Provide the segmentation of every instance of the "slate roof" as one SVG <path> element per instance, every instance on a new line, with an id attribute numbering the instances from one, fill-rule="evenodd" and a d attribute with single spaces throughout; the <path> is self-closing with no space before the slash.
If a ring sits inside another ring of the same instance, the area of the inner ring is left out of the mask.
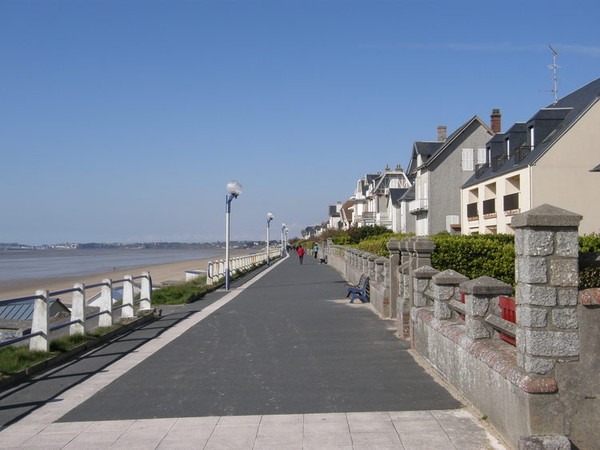
<path id="1" fill-rule="evenodd" d="M 11 320 L 21 320 L 19 321 L 33 320 L 34 299 L 31 300 L 26 300 L 5 305 L 0 305 L 0 319 Z M 58 311 L 63 310 L 69 313 L 69 309 L 56 298 L 49 299 L 49 308 L 51 312 L 51 315 L 55 315 Z"/>
<path id="2" fill-rule="evenodd" d="M 400 200 L 403 201 L 411 201 L 415 200 L 415 186 L 413 185 L 408 189 L 407 189 L 405 193 L 401 196 Z"/>
<path id="3" fill-rule="evenodd" d="M 389 194 L 390 202 L 393 204 L 398 204 L 402 198 L 409 190 L 409 188 L 390 188 L 389 190 Z"/>
<path id="4" fill-rule="evenodd" d="M 541 109 L 526 123 L 517 123 L 507 132 L 493 138 L 488 143 L 487 148 L 491 151 L 492 161 L 477 170 L 474 176 L 465 183 L 464 188 L 495 177 L 536 163 L 589 108 L 600 98 L 600 77 L 561 99 L 556 103 Z M 504 148 L 500 146 L 498 139 L 502 139 L 503 143 L 506 137 L 510 137 L 511 157 L 502 162 L 502 156 L 505 152 Z M 528 128 L 534 126 L 534 140 L 533 150 L 529 141 Z M 515 147 L 513 152 L 513 140 L 520 142 L 519 148 Z M 525 140 L 522 139 L 522 133 L 525 133 Z M 494 161 L 495 157 L 500 159 Z"/>

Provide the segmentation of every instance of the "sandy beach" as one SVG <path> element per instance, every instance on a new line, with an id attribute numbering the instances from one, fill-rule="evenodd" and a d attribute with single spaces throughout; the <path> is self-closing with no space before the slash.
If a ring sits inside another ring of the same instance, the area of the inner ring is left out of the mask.
<path id="1" fill-rule="evenodd" d="M 0 290 L 0 300 L 30 296 L 35 294 L 36 290 L 44 289 L 52 292 L 71 288 L 76 283 L 83 283 L 87 285 L 96 284 L 107 278 L 115 280 L 122 279 L 125 275 L 138 276 L 145 272 L 149 272 L 152 278 L 153 283 L 161 283 L 167 281 L 185 281 L 185 271 L 194 270 L 206 270 L 208 262 L 218 260 L 219 257 L 208 258 L 142 266 L 133 269 L 119 270 L 78 277 L 46 278 L 40 278 L 32 280 L 3 281 Z M 231 251 L 231 257 L 248 254 L 248 250 L 236 250 Z M 69 294 L 60 300 L 70 305 Z M 93 292 L 87 292 L 88 297 Z"/>

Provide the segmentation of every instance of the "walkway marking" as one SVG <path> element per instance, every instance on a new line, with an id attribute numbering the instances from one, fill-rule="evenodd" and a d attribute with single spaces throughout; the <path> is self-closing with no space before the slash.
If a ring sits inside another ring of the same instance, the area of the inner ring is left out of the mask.
<path id="1" fill-rule="evenodd" d="M 285 259 L 284 257 L 241 286 L 232 290 L 225 296 L 169 328 L 157 337 L 112 364 L 99 373 L 95 374 L 88 379 L 64 392 L 41 407 L 33 411 L 18 422 L 7 427 L 0 427 L 0 433 L 7 431 L 29 430 L 34 433 L 42 430 L 107 386 L 122 375 L 173 341 L 191 328 L 234 299 L 245 290 L 266 275 Z"/>

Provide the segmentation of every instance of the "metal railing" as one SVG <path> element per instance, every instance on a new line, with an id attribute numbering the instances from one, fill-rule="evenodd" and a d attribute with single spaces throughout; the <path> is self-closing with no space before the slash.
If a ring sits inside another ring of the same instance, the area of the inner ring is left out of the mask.
<path id="1" fill-rule="evenodd" d="M 27 334 L 0 342 L 0 348 L 29 339 L 29 348 L 32 350 L 49 351 L 49 333 L 70 326 L 69 335 L 82 334 L 88 331 L 87 325 L 89 320 L 98 317 L 98 327 L 113 326 L 113 311 L 121 310 L 120 319 L 130 318 L 134 316 L 134 305 L 139 305 L 139 310 L 151 310 L 151 303 L 152 281 L 149 273 L 145 271 L 142 275 L 135 277 L 128 275 L 119 280 L 104 279 L 102 282 L 90 285 L 76 283 L 73 288 L 65 289 L 56 291 L 38 290 L 35 295 L 4 300 L 0 300 L 0 306 L 23 302 L 34 301 L 31 331 Z M 50 298 L 72 293 L 72 299 L 70 321 L 58 324 L 50 327 Z M 85 314 L 86 303 L 86 290 L 100 288 L 100 304 L 99 311 L 88 315 Z M 123 296 L 121 305 L 113 306 L 113 285 L 123 283 Z M 139 287 L 140 297 L 135 300 L 135 280 L 142 280 Z"/>

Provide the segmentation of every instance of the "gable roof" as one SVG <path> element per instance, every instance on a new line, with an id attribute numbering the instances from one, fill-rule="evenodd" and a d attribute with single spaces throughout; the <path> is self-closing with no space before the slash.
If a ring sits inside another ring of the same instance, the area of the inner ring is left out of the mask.
<path id="1" fill-rule="evenodd" d="M 600 77 L 579 89 L 564 97 L 557 102 L 539 110 L 529 121 L 523 124 L 515 124 L 511 130 L 518 125 L 520 129 L 534 127 L 534 143 L 527 141 L 513 152 L 511 143 L 511 154 L 509 158 L 504 157 L 500 165 L 494 161 L 490 162 L 478 169 L 474 175 L 463 185 L 466 187 L 527 166 L 535 164 L 600 98 Z M 503 158 L 502 154 L 492 151 L 492 158 Z M 487 149 L 493 148 L 493 140 L 489 140 Z M 507 132 L 502 135 L 512 139 L 513 134 Z"/>
<path id="2" fill-rule="evenodd" d="M 453 146 L 456 141 L 472 124 L 477 123 L 483 127 L 492 137 L 494 133 L 490 127 L 477 116 L 473 116 L 471 119 L 466 122 L 452 133 L 438 150 L 425 162 L 424 162 L 423 166 L 428 166 L 436 159 L 445 152 L 445 150 Z"/>
<path id="3" fill-rule="evenodd" d="M 415 142 L 413 145 L 413 153 L 408 171 L 412 176 L 416 171 L 416 170 L 429 165 L 444 153 L 448 148 L 452 147 L 457 140 L 462 134 L 466 130 L 473 124 L 477 123 L 484 127 L 492 137 L 494 134 L 490 127 L 477 116 L 474 116 L 458 128 L 443 142 Z M 422 164 L 417 167 L 417 156 L 422 155 Z"/>

